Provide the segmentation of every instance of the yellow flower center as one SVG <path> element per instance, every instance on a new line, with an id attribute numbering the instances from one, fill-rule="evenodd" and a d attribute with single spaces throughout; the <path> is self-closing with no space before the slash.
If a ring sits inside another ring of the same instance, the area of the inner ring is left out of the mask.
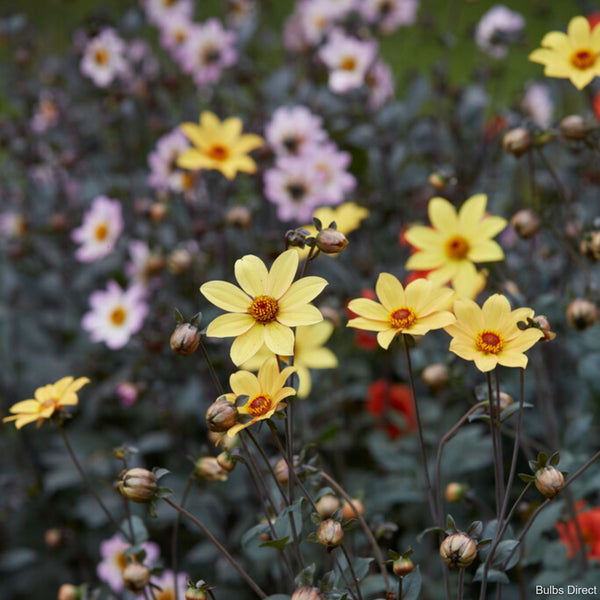
<path id="1" fill-rule="evenodd" d="M 108 225 L 104 222 L 101 222 L 96 226 L 94 234 L 96 239 L 100 241 L 104 240 L 107 236 L 109 231 Z"/>
<path id="2" fill-rule="evenodd" d="M 123 324 L 126 318 L 126 312 L 123 308 L 119 306 L 114 309 L 110 314 L 110 320 L 114 325 L 119 326 Z"/>
<path id="3" fill-rule="evenodd" d="M 59 398 L 55 397 L 51 397 L 40 404 L 38 411 L 40 412 L 47 408 L 51 407 L 55 407 L 57 406 L 59 402 Z"/>
<path id="4" fill-rule="evenodd" d="M 261 323 L 269 323 L 275 320 L 279 310 L 279 306 L 277 300 L 269 296 L 263 295 L 255 297 L 248 309 L 248 313 L 257 321 Z"/>
<path id="5" fill-rule="evenodd" d="M 595 64 L 597 57 L 596 53 L 592 49 L 588 48 L 582 48 L 573 52 L 571 56 L 571 62 L 574 67 L 578 69 L 583 70 L 587 69 L 591 67 Z"/>
<path id="6" fill-rule="evenodd" d="M 121 572 L 125 569 L 127 565 L 127 561 L 126 556 L 124 553 L 120 553 L 116 556 L 115 561 L 117 567 Z"/>
<path id="7" fill-rule="evenodd" d="M 356 59 L 353 57 L 348 57 L 344 58 L 340 65 L 341 70 L 351 71 L 355 69 L 356 65 Z"/>
<path id="8" fill-rule="evenodd" d="M 94 54 L 94 58 L 95 62 L 99 65 L 106 65 L 109 61 L 109 57 L 108 53 L 105 49 L 101 48 L 96 50 Z"/>
<path id="9" fill-rule="evenodd" d="M 173 600 L 176 598 L 172 589 L 167 589 L 162 591 L 155 593 L 156 600 Z"/>
<path id="10" fill-rule="evenodd" d="M 257 417 L 262 416 L 270 410 L 272 406 L 272 401 L 270 397 L 266 394 L 262 394 L 253 398 L 248 405 L 248 411 L 253 417 Z"/>
<path id="11" fill-rule="evenodd" d="M 182 29 L 177 29 L 174 34 L 174 38 L 177 44 L 182 44 L 186 39 L 186 32 Z"/>
<path id="12" fill-rule="evenodd" d="M 390 313 L 389 319 L 392 327 L 399 329 L 406 329 L 413 325 L 417 318 L 415 312 L 411 308 L 407 307 L 402 307 L 397 309 Z"/>
<path id="13" fill-rule="evenodd" d="M 215 144 L 207 151 L 207 155 L 214 160 L 219 161 L 225 161 L 229 156 L 229 152 L 227 148 L 223 145 Z"/>
<path id="14" fill-rule="evenodd" d="M 446 243 L 445 248 L 446 256 L 451 259 L 455 259 L 457 260 L 464 259 L 467 255 L 469 251 L 469 245 L 466 239 L 459 235 L 452 236 Z"/>
<path id="15" fill-rule="evenodd" d="M 477 348 L 485 354 L 497 354 L 501 352 L 504 346 L 504 341 L 499 333 L 489 330 L 483 330 L 477 334 L 475 342 Z"/>
<path id="16" fill-rule="evenodd" d="M 193 176 L 189 173 L 184 173 L 182 176 L 182 188 L 185 190 L 189 190 L 193 189 L 194 185 L 194 180 Z"/>

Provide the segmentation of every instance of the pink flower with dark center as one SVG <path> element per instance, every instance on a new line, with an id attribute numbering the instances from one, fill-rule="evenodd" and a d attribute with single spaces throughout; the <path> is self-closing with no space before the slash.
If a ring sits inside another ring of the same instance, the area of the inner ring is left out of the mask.
<path id="1" fill-rule="evenodd" d="M 365 77 L 365 81 L 368 89 L 367 105 L 370 110 L 377 110 L 394 97 L 394 81 L 391 69 L 389 65 L 378 59 L 368 71 Z"/>
<path id="2" fill-rule="evenodd" d="M 384 34 L 388 35 L 396 31 L 400 26 L 413 25 L 416 21 L 416 16 L 419 6 L 418 0 L 362 0 L 360 7 L 362 16 L 367 22 L 378 25 L 379 30 Z"/>
<path id="3" fill-rule="evenodd" d="M 193 13 L 193 4 L 192 0 L 140 0 L 147 18 L 150 22 L 160 27 L 165 20 L 176 15 L 182 15 L 190 19 Z"/>
<path id="4" fill-rule="evenodd" d="M 317 175 L 318 187 L 316 194 L 319 199 L 320 204 L 335 205 L 344 201 L 347 193 L 353 190 L 356 186 L 356 181 L 353 175 L 347 172 L 347 168 L 351 161 L 351 157 L 349 153 L 338 150 L 334 143 L 328 143 L 320 147 L 315 148 L 311 154 L 310 159 L 313 163 Z"/>
<path id="5" fill-rule="evenodd" d="M 313 147 L 319 145 L 327 139 L 327 134 L 323 127 L 323 122 L 322 118 L 314 114 L 307 108 L 303 106 L 294 106 L 290 107 L 280 107 L 273 114 L 265 129 L 265 138 L 278 156 L 301 155 L 311 152 Z"/>
<path id="6" fill-rule="evenodd" d="M 148 184 L 154 188 L 165 191 L 182 192 L 192 189 L 194 181 L 194 175 L 177 167 L 176 162 L 179 155 L 190 147 L 190 143 L 187 138 L 178 128 L 160 137 L 155 149 L 148 157 L 148 161 L 151 171 L 148 177 Z"/>
<path id="7" fill-rule="evenodd" d="M 116 33 L 113 28 L 105 28 L 87 43 L 80 65 L 81 72 L 92 80 L 98 87 L 106 87 L 112 83 L 114 79 L 127 73 L 128 65 L 125 55 L 126 51 L 126 44 Z"/>
<path id="8" fill-rule="evenodd" d="M 189 38 L 194 29 L 194 25 L 189 16 L 184 13 L 176 13 L 167 15 L 159 25 L 160 29 L 160 43 L 166 49 L 172 52 L 177 51 Z"/>

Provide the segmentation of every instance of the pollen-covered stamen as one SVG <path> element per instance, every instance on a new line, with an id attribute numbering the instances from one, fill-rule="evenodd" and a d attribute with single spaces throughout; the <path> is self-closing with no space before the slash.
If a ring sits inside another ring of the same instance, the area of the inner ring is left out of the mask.
<path id="1" fill-rule="evenodd" d="M 341 69 L 347 71 L 353 71 L 356 67 L 357 65 L 356 60 L 354 57 L 348 56 L 350 57 L 346 57 L 341 61 L 340 66 Z"/>
<path id="2" fill-rule="evenodd" d="M 208 150 L 207 155 L 211 158 L 218 161 L 224 161 L 229 157 L 229 153 L 227 148 L 218 144 L 216 144 Z"/>
<path id="3" fill-rule="evenodd" d="M 446 256 L 451 259 L 464 259 L 467 255 L 469 251 L 469 245 L 467 240 L 463 237 L 459 235 L 452 236 L 446 243 L 445 248 Z"/>
<path id="4" fill-rule="evenodd" d="M 571 57 L 571 61 L 572 65 L 578 69 L 583 70 L 592 67 L 595 63 L 597 59 L 597 54 L 591 49 L 587 48 L 583 48 L 577 50 L 572 53 Z"/>
<path id="5" fill-rule="evenodd" d="M 95 238 L 99 241 L 103 241 L 106 237 L 108 234 L 109 229 L 107 223 L 103 222 L 101 222 L 96 226 L 94 234 L 95 234 Z"/>
<path id="6" fill-rule="evenodd" d="M 413 325 L 417 318 L 415 313 L 412 308 L 406 307 L 401 307 L 391 312 L 389 318 L 392 327 L 399 329 L 406 329 Z"/>
<path id="7" fill-rule="evenodd" d="M 109 56 L 107 51 L 104 48 L 100 48 L 96 50 L 94 54 L 94 58 L 95 62 L 99 65 L 106 65 L 109 61 Z"/>
<path id="8" fill-rule="evenodd" d="M 127 314 L 125 310 L 120 306 L 118 306 L 111 312 L 109 317 L 112 324 L 118 326 L 123 324 L 126 318 Z"/>
<path id="9" fill-rule="evenodd" d="M 269 323 L 275 320 L 279 310 L 279 306 L 277 300 L 269 296 L 263 295 L 255 297 L 248 309 L 248 313 L 257 321 L 261 323 Z"/>
<path id="10" fill-rule="evenodd" d="M 247 407 L 248 413 L 254 417 L 264 416 L 272 407 L 272 401 L 270 397 L 266 394 L 262 394 L 251 399 Z"/>
<path id="11" fill-rule="evenodd" d="M 479 350 L 487 354 L 497 354 L 502 351 L 504 345 L 504 341 L 501 335 L 497 332 L 489 330 L 484 330 L 477 333 L 476 340 L 475 339 L 476 346 Z"/>

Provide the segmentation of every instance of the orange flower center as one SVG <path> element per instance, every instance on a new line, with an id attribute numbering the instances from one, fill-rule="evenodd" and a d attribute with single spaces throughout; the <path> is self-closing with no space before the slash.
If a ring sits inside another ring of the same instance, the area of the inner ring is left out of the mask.
<path id="1" fill-rule="evenodd" d="M 103 240 L 107 237 L 109 230 L 108 225 L 104 222 L 97 224 L 94 234 L 95 232 L 95 237 L 98 241 L 102 241 Z"/>
<path id="2" fill-rule="evenodd" d="M 272 406 L 272 400 L 268 395 L 264 394 L 256 397 L 252 399 L 248 405 L 248 411 L 252 416 L 257 417 L 262 416 L 270 410 Z"/>
<path id="3" fill-rule="evenodd" d="M 223 145 L 215 144 L 207 151 L 207 155 L 214 160 L 219 161 L 225 161 L 229 156 L 229 152 L 227 148 Z"/>
<path id="4" fill-rule="evenodd" d="M 114 325 L 119 326 L 123 324 L 126 318 L 126 312 L 123 308 L 119 306 L 114 309 L 110 314 L 110 320 Z"/>
<path id="5" fill-rule="evenodd" d="M 477 334 L 475 343 L 477 348 L 485 354 L 497 354 L 502 351 L 504 345 L 504 341 L 499 333 L 489 330 L 483 330 Z"/>
<path id="6" fill-rule="evenodd" d="M 355 69 L 356 67 L 356 59 L 353 57 L 348 57 L 344 58 L 340 65 L 341 70 L 351 71 Z"/>
<path id="7" fill-rule="evenodd" d="M 597 57 L 596 53 L 592 49 L 588 48 L 584 48 L 576 50 L 572 53 L 571 58 L 571 62 L 574 67 L 578 69 L 583 70 L 587 69 L 591 67 L 595 64 Z"/>
<path id="8" fill-rule="evenodd" d="M 182 176 L 182 188 L 185 190 L 191 190 L 194 186 L 194 178 L 192 174 L 188 173 L 184 173 Z"/>
<path id="9" fill-rule="evenodd" d="M 167 589 L 159 592 L 155 592 L 155 594 L 156 600 L 175 600 L 175 596 L 173 590 L 171 589 Z"/>
<path id="10" fill-rule="evenodd" d="M 399 329 L 406 329 L 413 325 L 417 318 L 415 312 L 411 308 L 407 307 L 402 307 L 395 310 L 390 314 L 389 319 L 392 327 Z"/>
<path id="11" fill-rule="evenodd" d="M 177 29 L 174 34 L 174 38 L 177 44 L 181 44 L 185 41 L 187 36 L 185 31 L 181 29 Z"/>
<path id="12" fill-rule="evenodd" d="M 117 568 L 121 571 L 122 571 L 126 568 L 127 564 L 127 559 L 125 553 L 121 553 L 116 556 L 115 561 Z"/>
<path id="13" fill-rule="evenodd" d="M 102 48 L 99 49 L 94 52 L 94 59 L 97 64 L 102 65 L 106 65 L 109 61 L 109 56 L 106 50 Z"/>
<path id="14" fill-rule="evenodd" d="M 53 397 L 48 399 L 41 403 L 38 410 L 41 412 L 43 410 L 50 407 L 54 407 L 58 406 L 59 402 L 60 399 L 56 397 Z"/>
<path id="15" fill-rule="evenodd" d="M 277 300 L 269 296 L 262 295 L 255 298 L 248 309 L 248 313 L 257 321 L 261 323 L 269 323 L 275 320 L 279 310 L 279 306 Z"/>
<path id="16" fill-rule="evenodd" d="M 448 240 L 445 245 L 445 251 L 448 258 L 457 260 L 464 259 L 467 255 L 469 251 L 469 245 L 466 239 L 459 235 L 455 235 Z"/>

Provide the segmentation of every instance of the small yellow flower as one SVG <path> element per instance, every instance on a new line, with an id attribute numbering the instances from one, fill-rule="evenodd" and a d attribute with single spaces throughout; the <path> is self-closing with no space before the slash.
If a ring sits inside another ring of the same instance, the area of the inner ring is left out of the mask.
<path id="1" fill-rule="evenodd" d="M 67 406 L 73 406 L 78 404 L 77 392 L 86 384 L 90 382 L 88 378 L 82 377 L 75 380 L 70 376 L 61 379 L 54 383 L 37 388 L 34 394 L 34 399 L 27 399 L 16 403 L 10 409 L 12 415 L 4 418 L 3 422 L 15 421 L 16 428 L 19 429 L 32 422 L 37 421 L 37 427 L 41 426 L 43 421 L 50 418 L 57 412 Z"/>
<path id="2" fill-rule="evenodd" d="M 550 32 L 543 37 L 541 44 L 542 48 L 536 50 L 529 55 L 529 60 L 545 65 L 544 74 L 549 77 L 569 79 L 577 89 L 581 90 L 600 74 L 600 28 L 596 27 L 592 31 L 587 19 L 581 16 L 576 16 L 569 22 L 567 34 L 557 31 Z"/>
<path id="3" fill-rule="evenodd" d="M 225 394 L 224 398 L 228 401 L 234 403 L 239 396 L 248 396 L 248 399 L 244 405 L 238 407 L 238 413 L 242 415 L 248 415 L 252 418 L 244 423 L 239 423 L 230 428 L 226 433 L 230 438 L 234 437 L 239 431 L 246 428 L 260 420 L 265 420 L 272 417 L 275 411 L 285 407 L 281 403 L 284 399 L 297 394 L 293 387 L 285 386 L 285 382 L 291 374 L 295 372 L 295 367 L 286 367 L 280 373 L 276 357 L 270 357 L 262 365 L 257 376 L 245 370 L 237 371 L 230 376 L 230 387 L 233 393 Z"/>
<path id="4" fill-rule="evenodd" d="M 210 170 L 218 170 L 228 179 L 233 179 L 239 171 L 250 173 L 254 173 L 257 167 L 253 159 L 247 155 L 250 151 L 263 145 L 263 138 L 255 134 L 242 134 L 242 120 L 237 117 L 230 117 L 221 122 L 215 114 L 205 110 L 201 115 L 199 125 L 191 122 L 184 123 L 179 127 L 194 146 L 180 154 L 177 160 L 177 165 L 182 168 L 193 170 L 205 169 Z"/>
<path id="5" fill-rule="evenodd" d="M 456 322 L 445 327 L 446 332 L 453 337 L 449 349 L 465 360 L 473 360 L 477 368 L 483 372 L 490 371 L 499 364 L 504 366 L 526 368 L 528 360 L 524 353 L 543 337 L 543 332 L 536 328 L 519 329 L 518 323 L 534 317 L 534 310 L 525 307 L 512 310 L 506 296 L 495 294 L 486 300 L 481 309 L 474 301 L 464 298 L 457 299 L 454 304 L 454 311 L 457 318 Z"/>
<path id="6" fill-rule="evenodd" d="M 405 234 L 407 241 L 418 250 L 410 257 L 406 264 L 406 269 L 430 271 L 427 278 L 440 285 L 450 282 L 459 296 L 473 297 L 485 286 L 485 277 L 475 269 L 474 263 L 504 260 L 504 254 L 500 246 L 491 239 L 506 227 L 507 221 L 499 216 L 484 216 L 488 197 L 483 194 L 477 194 L 466 200 L 458 212 L 447 200 L 438 197 L 431 200 L 428 206 L 428 212 L 432 227 L 418 226 L 410 227 Z"/>
<path id="7" fill-rule="evenodd" d="M 396 277 L 387 273 L 381 273 L 376 284 L 376 293 L 380 303 L 364 298 L 353 299 L 349 303 L 347 308 L 360 316 L 349 321 L 348 326 L 365 330 L 378 332 L 377 339 L 380 346 L 387 349 L 395 336 L 400 334 L 423 335 L 433 329 L 439 329 L 455 321 L 455 316 L 443 309 L 454 292 L 448 288 L 435 286 L 433 282 L 423 279 L 418 279 L 408 284 L 405 290 Z"/>
<path id="8" fill-rule="evenodd" d="M 298 253 L 291 249 L 279 255 L 268 272 L 262 260 L 253 255 L 247 255 L 235 262 L 235 276 L 241 289 L 226 281 L 214 281 L 203 284 L 199 290 L 209 301 L 218 307 L 229 312 L 216 318 L 209 324 L 206 334 L 210 337 L 235 337 L 230 353 L 233 363 L 240 365 L 256 354 L 264 343 L 272 353 L 283 356 L 291 356 L 294 352 L 294 334 L 291 327 L 314 324 L 324 320 L 320 311 L 310 303 L 327 285 L 327 281 L 320 277 L 312 276 L 301 278 L 294 282 L 299 260 Z"/>
<path id="9" fill-rule="evenodd" d="M 298 377 L 298 390 L 297 394 L 299 398 L 306 398 L 310 393 L 312 385 L 310 369 L 326 369 L 338 367 L 338 360 L 334 353 L 323 345 L 330 337 L 335 327 L 331 321 L 325 320 L 316 324 L 304 326 L 297 326 L 295 334 L 295 342 L 293 358 Z M 242 368 L 252 371 L 258 370 L 265 360 L 274 355 L 264 344 L 255 356 L 243 364 Z M 289 362 L 290 357 L 280 356 L 282 360 Z"/>

